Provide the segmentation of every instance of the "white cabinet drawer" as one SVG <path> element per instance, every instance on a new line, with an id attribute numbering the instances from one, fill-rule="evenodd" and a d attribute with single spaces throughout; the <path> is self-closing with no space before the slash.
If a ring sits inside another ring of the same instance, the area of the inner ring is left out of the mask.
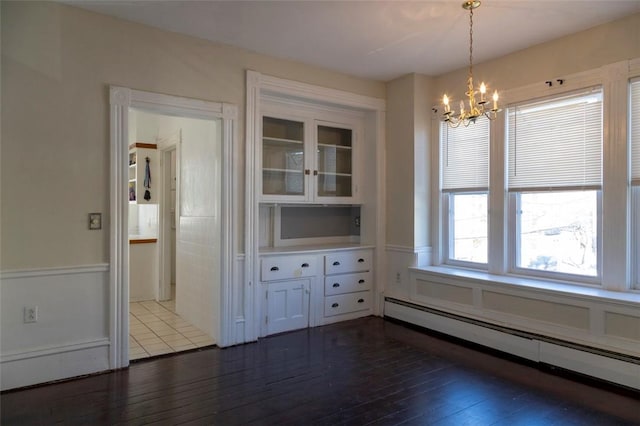
<path id="1" fill-rule="evenodd" d="M 372 272 L 362 272 L 364 273 L 346 274 L 325 277 L 325 296 L 362 291 L 371 289 L 372 285 Z"/>
<path id="2" fill-rule="evenodd" d="M 352 293 L 325 297 L 325 304 L 324 313 L 325 317 L 342 314 L 366 310 L 370 309 L 371 305 L 371 291 L 364 291 L 362 292 Z"/>
<path id="3" fill-rule="evenodd" d="M 344 251 L 326 255 L 324 260 L 325 264 L 325 275 L 364 271 L 372 270 L 372 250 L 356 250 L 354 251 Z"/>
<path id="4" fill-rule="evenodd" d="M 300 255 L 298 256 L 277 256 L 263 257 L 261 261 L 261 281 L 270 281 L 304 277 L 311 277 L 316 275 L 316 257 L 308 255 Z"/>

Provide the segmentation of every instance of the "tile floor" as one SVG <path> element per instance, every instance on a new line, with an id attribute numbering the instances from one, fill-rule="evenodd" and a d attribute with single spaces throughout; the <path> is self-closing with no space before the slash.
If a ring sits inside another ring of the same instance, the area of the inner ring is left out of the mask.
<path id="1" fill-rule="evenodd" d="M 129 359 L 134 360 L 159 355 L 213 345 L 214 341 L 211 337 L 188 322 L 175 313 L 175 300 L 159 302 L 153 301 L 131 302 L 129 313 L 130 330 L 129 343 Z"/>

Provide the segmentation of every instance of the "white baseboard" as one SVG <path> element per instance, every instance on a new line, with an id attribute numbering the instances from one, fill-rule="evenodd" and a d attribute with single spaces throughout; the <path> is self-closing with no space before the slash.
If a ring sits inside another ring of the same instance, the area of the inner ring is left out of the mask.
<path id="1" fill-rule="evenodd" d="M 635 389 L 640 389 L 640 363 L 625 355 L 618 356 L 608 355 L 603 351 L 594 350 L 576 345 L 566 345 L 561 341 L 549 338 L 538 338 L 534 335 L 502 331 L 494 327 L 483 326 L 481 322 L 467 320 L 432 310 L 427 310 L 417 305 L 413 308 L 409 302 L 396 303 L 388 298 L 385 302 L 385 316 L 396 319 L 481 345 L 536 362 L 544 363 Z"/>
<path id="2" fill-rule="evenodd" d="M 2 356 L 0 367 L 0 372 L 2 379 L 0 383 L 0 390 L 5 390 L 33 385 L 108 370 L 109 339 L 99 339 L 94 341 L 77 343 L 54 347 L 41 348 L 20 353 L 7 354 Z"/>

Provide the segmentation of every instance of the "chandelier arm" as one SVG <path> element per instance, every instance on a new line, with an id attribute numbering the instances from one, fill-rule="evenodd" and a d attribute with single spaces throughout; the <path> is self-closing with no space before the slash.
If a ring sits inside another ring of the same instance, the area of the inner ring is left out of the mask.
<path id="1" fill-rule="evenodd" d="M 489 102 L 485 99 L 486 87 L 483 82 L 479 87 L 480 95 L 480 102 L 477 101 L 473 81 L 473 9 L 479 7 L 481 3 L 479 0 L 467 0 L 461 5 L 465 10 L 469 10 L 469 63 L 467 83 L 467 91 L 465 94 L 467 98 L 469 109 L 465 109 L 463 100 L 460 101 L 460 110 L 459 115 L 452 111 L 449 105 L 449 99 L 445 94 L 443 98 L 444 112 L 442 120 L 450 126 L 454 128 L 463 125 L 467 128 L 471 123 L 475 124 L 478 118 L 485 117 L 490 120 L 497 119 L 497 114 L 500 110 L 497 105 L 498 97 L 497 91 L 494 92 L 493 99 L 493 108 L 490 110 L 484 106 Z"/>

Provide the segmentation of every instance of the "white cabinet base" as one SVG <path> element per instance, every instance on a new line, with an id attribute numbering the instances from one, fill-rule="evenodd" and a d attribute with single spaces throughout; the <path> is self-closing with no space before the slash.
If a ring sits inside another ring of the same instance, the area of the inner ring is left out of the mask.
<path id="1" fill-rule="evenodd" d="M 276 282 L 271 282 L 264 284 L 266 288 L 266 309 L 265 322 L 267 335 L 309 327 L 310 285 L 310 280 L 306 280 L 292 280 Z"/>
<path id="2" fill-rule="evenodd" d="M 374 278 L 372 267 L 373 252 L 371 248 L 356 247 L 350 248 L 337 247 L 333 249 L 298 251 L 287 248 L 287 253 L 278 253 L 274 255 L 263 255 L 261 259 L 261 283 L 264 295 L 262 307 L 260 335 L 264 336 L 307 327 L 327 324 L 367 316 L 373 314 Z"/>

